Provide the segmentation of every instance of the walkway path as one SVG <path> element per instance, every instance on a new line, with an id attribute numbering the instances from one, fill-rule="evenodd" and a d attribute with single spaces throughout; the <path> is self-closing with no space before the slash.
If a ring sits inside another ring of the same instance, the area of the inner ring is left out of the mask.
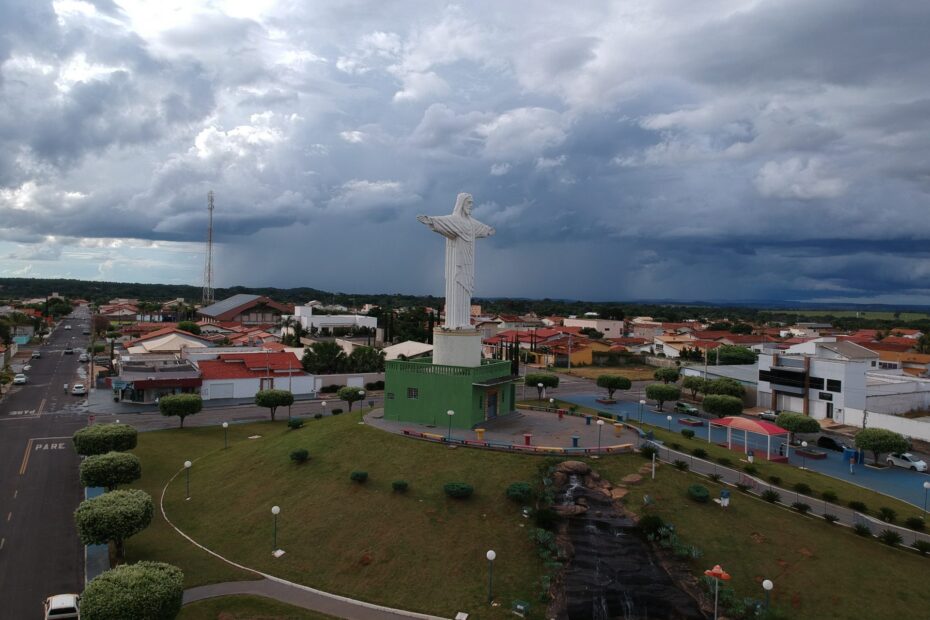
<path id="1" fill-rule="evenodd" d="M 930 541 L 930 535 L 887 523 L 844 507 L 773 485 L 739 471 L 698 458 L 686 453 L 673 450 L 663 445 L 656 443 L 659 459 L 670 464 L 677 459 L 687 462 L 691 471 L 706 475 L 719 474 L 722 481 L 734 485 L 740 484 L 748 486 L 751 492 L 758 495 L 770 489 L 780 493 L 780 503 L 787 506 L 799 501 L 808 504 L 811 508 L 811 513 L 820 516 L 827 514 L 835 515 L 841 524 L 850 526 L 861 523 L 869 526 L 873 534 L 877 534 L 886 529 L 897 531 L 902 537 L 904 544 L 910 546 L 917 540 Z M 730 501 L 738 501 L 739 496 L 735 496 Z"/>
<path id="2" fill-rule="evenodd" d="M 272 577 L 267 577 L 261 580 L 228 582 L 197 587 L 185 590 L 183 598 L 184 605 L 198 601 L 218 597 L 236 595 L 252 595 L 265 597 L 284 603 L 336 617 L 357 620 L 409 620 L 409 618 L 419 618 L 428 619 L 437 617 L 393 610 L 376 606 L 360 605 L 358 601 L 334 595 Z"/>
<path id="3" fill-rule="evenodd" d="M 789 464 L 796 466 L 803 466 L 810 470 L 902 500 L 920 508 L 924 506 L 925 495 L 924 482 L 930 480 L 930 475 L 898 468 L 876 469 L 859 465 L 853 466 L 854 473 L 850 473 L 849 464 L 843 461 L 842 453 L 827 451 L 827 458 L 820 460 L 802 459 L 792 447 L 789 451 Z M 684 416 L 671 411 L 657 411 L 652 404 L 641 407 L 638 403 L 620 402 L 614 405 L 605 405 L 597 402 L 598 395 L 577 395 L 562 396 L 563 400 L 615 415 L 620 415 L 631 421 L 640 420 L 648 424 L 676 432 L 685 427 L 677 421 Z M 750 434 L 748 445 L 758 455 L 766 453 L 766 437 Z M 743 432 L 735 431 L 732 435 L 732 447 L 737 452 L 744 450 Z M 726 443 L 726 428 L 714 427 L 711 439 L 715 443 Z M 703 426 L 694 428 L 697 438 L 706 440 L 708 431 L 706 419 Z M 772 454 L 778 454 L 779 446 L 785 441 L 772 437 Z M 675 403 L 666 403 L 667 410 Z M 673 417 L 669 423 L 668 416 Z"/>

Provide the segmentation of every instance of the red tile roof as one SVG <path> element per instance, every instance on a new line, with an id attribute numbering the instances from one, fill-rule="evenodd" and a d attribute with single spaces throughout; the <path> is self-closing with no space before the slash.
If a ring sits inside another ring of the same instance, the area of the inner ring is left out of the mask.
<path id="1" fill-rule="evenodd" d="M 906 352 L 910 351 L 913 347 L 913 343 L 909 345 L 905 344 L 887 343 L 884 341 L 879 342 L 872 342 L 858 343 L 862 346 L 875 352 L 883 351 Z"/>
<path id="2" fill-rule="evenodd" d="M 242 378 L 260 378 L 269 376 L 269 366 L 272 376 L 301 376 L 306 375 L 298 359 L 293 353 L 280 352 L 265 353 L 221 354 L 217 360 L 204 360 L 197 363 L 203 380 L 231 379 Z"/>
<path id="3" fill-rule="evenodd" d="M 199 336 L 183 330 L 178 329 L 175 327 L 166 327 L 148 333 L 141 337 L 129 343 L 128 346 L 133 346 L 139 343 L 174 333 L 188 336 L 205 341 L 208 340 L 204 337 Z"/>
<path id="4" fill-rule="evenodd" d="M 895 336 L 887 336 L 880 341 L 884 344 L 889 344 L 906 345 L 910 347 L 914 347 L 917 343 L 917 339 Z"/>

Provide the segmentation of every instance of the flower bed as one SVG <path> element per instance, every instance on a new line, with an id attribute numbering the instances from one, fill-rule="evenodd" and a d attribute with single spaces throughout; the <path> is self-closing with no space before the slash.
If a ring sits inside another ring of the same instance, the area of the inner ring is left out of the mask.
<path id="1" fill-rule="evenodd" d="M 677 423 L 688 426 L 695 427 L 704 426 L 704 421 L 692 418 L 680 418 Z"/>

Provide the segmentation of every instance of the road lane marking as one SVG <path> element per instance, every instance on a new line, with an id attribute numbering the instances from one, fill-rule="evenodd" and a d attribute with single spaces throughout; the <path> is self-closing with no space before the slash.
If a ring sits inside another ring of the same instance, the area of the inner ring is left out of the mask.
<path id="1" fill-rule="evenodd" d="M 2 550 L 5 544 L 5 538 L 1 538 L 3 539 L 0 539 L 0 550 Z"/>
<path id="2" fill-rule="evenodd" d="M 42 415 L 42 413 L 46 403 L 46 399 L 44 397 L 40 403 L 37 413 L 37 415 Z"/>
<path id="3" fill-rule="evenodd" d="M 16 499 L 18 495 L 18 490 L 14 490 L 13 499 Z"/>
<path id="4" fill-rule="evenodd" d="M 32 439 L 29 439 L 26 447 L 22 463 L 19 472 L 20 476 L 24 474 L 26 470 L 31 452 L 30 448 L 31 448 L 33 441 Z"/>
<path id="5" fill-rule="evenodd" d="M 12 516 L 12 512 L 9 512 L 6 520 L 7 522 L 11 521 Z"/>

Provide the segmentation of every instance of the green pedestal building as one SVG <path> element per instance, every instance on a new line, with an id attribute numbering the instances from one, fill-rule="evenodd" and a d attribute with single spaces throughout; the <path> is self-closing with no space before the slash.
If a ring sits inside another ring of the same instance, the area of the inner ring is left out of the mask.
<path id="1" fill-rule="evenodd" d="M 453 410 L 452 427 L 456 429 L 469 429 L 480 426 L 486 421 L 511 412 L 514 408 L 515 390 L 511 361 L 483 360 L 475 367 L 434 364 L 432 358 L 407 361 L 394 360 L 386 363 L 384 419 L 436 426 L 440 431 L 449 427 L 448 410 Z"/>

